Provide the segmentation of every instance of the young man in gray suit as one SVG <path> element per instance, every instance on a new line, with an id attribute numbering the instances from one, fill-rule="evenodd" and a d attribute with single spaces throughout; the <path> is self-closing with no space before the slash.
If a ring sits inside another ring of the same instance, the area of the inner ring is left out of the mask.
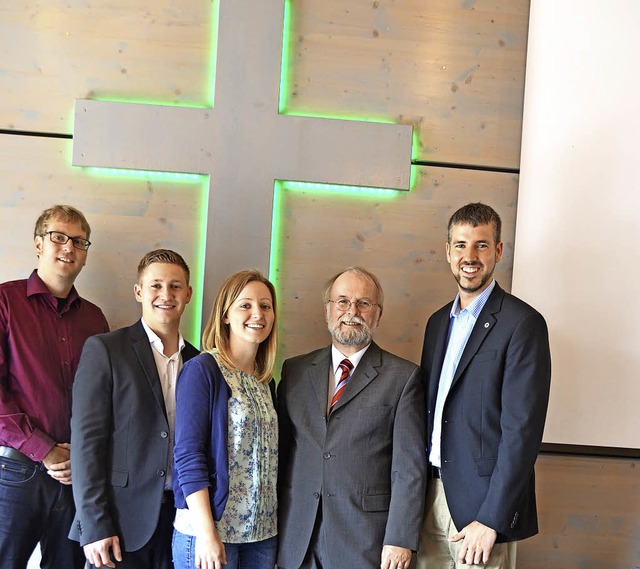
<path id="1" fill-rule="evenodd" d="M 547 328 L 543 317 L 530 306 L 502 290 L 493 278 L 494 266 L 502 259 L 501 219 L 491 207 L 475 202 L 461 208 L 449 220 L 446 256 L 459 287 L 457 297 L 430 318 L 426 328 L 422 359 L 422 366 L 427 384 L 427 430 L 429 445 L 430 477 L 418 562 L 419 569 L 448 569 L 481 566 L 486 569 L 515 569 L 515 542 L 537 533 L 534 468 L 543 433 L 550 387 L 550 355 Z"/>
<path id="2" fill-rule="evenodd" d="M 71 427 L 71 460 L 73 467 L 73 492 L 77 510 L 69 537 L 82 544 L 87 559 L 95 567 L 116 567 L 132 569 L 172 569 L 171 542 L 173 518 L 175 514 L 171 476 L 175 414 L 175 387 L 177 376 L 183 362 L 198 354 L 197 349 L 185 342 L 179 330 L 180 318 L 191 298 L 188 266 L 180 255 L 172 251 L 161 249 L 148 253 L 140 262 L 134 292 L 136 300 L 142 305 L 142 318 L 132 326 L 91 338 L 84 347 L 74 385 Z"/>
<path id="3" fill-rule="evenodd" d="M 280 429 L 279 530 L 278 567 L 285 569 L 407 569 L 418 543 L 426 480 L 424 393 L 419 367 L 381 349 L 371 340 L 383 311 L 383 291 L 376 277 L 362 267 L 351 267 L 333 277 L 327 284 L 324 294 L 325 311 L 332 345 L 284 362 L 278 393 L 278 408 Z"/>

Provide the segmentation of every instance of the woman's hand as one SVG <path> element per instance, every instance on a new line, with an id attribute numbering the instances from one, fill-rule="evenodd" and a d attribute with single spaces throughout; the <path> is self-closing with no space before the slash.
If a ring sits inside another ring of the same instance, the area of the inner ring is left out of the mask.
<path id="1" fill-rule="evenodd" d="M 223 565 L 226 565 L 226 555 L 224 546 L 217 533 L 215 531 L 204 536 L 196 536 L 195 557 L 195 566 L 199 569 L 222 569 Z"/>

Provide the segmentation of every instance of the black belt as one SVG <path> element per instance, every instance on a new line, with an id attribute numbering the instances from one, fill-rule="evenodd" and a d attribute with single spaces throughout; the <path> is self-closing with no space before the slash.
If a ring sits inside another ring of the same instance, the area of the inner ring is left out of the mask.
<path id="1" fill-rule="evenodd" d="M 429 467 L 430 473 L 430 477 L 433 479 L 441 479 L 442 475 L 441 468 L 434 466 L 430 464 Z"/>
<path id="2" fill-rule="evenodd" d="M 4 446 L 0 446 L 0 456 L 3 457 L 8 458 L 27 464 L 32 464 L 33 466 L 34 462 L 21 452 L 13 448 Z"/>
<path id="3" fill-rule="evenodd" d="M 171 490 L 164 490 L 163 495 L 162 503 L 165 504 L 170 504 L 172 507 L 174 504 L 174 492 Z"/>

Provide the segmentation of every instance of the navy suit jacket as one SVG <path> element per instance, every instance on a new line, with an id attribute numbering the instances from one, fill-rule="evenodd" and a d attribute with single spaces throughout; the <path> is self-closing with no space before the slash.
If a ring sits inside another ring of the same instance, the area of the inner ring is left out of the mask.
<path id="1" fill-rule="evenodd" d="M 169 428 L 161 385 L 150 342 L 142 324 L 139 320 L 132 326 L 89 338 L 85 344 L 74 383 L 71 428 L 71 455 L 74 499 L 76 504 L 76 514 L 69 536 L 83 546 L 116 534 L 124 551 L 136 551 L 147 543 L 156 529 L 163 497 L 169 450 Z M 200 353 L 187 342 L 182 352 L 183 362 Z"/>
<path id="2" fill-rule="evenodd" d="M 534 466 L 542 439 L 550 387 L 551 363 L 547 327 L 543 317 L 529 305 L 502 290 L 497 283 L 480 314 L 461 357 L 444 407 L 441 438 L 442 480 L 448 505 L 456 528 L 460 530 L 475 519 L 498 532 L 498 542 L 519 540 L 536 534 L 538 530 L 535 494 Z M 421 364 L 427 384 L 427 431 L 430 450 L 437 390 L 446 349 L 452 302 L 429 318 L 426 329 Z"/>

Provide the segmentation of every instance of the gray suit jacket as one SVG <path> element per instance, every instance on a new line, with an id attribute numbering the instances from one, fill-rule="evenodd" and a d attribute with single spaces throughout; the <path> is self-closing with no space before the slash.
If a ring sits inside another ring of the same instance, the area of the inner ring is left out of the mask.
<path id="1" fill-rule="evenodd" d="M 71 454 L 74 498 L 77 511 L 69 536 L 83 545 L 114 535 L 119 536 L 124 551 L 136 551 L 148 542 L 156 528 L 163 496 L 169 449 L 169 428 L 161 386 L 151 346 L 142 324 L 139 320 L 132 326 L 89 338 L 85 344 L 74 383 L 71 428 Z M 200 353 L 188 343 L 182 351 L 183 362 Z"/>
<path id="2" fill-rule="evenodd" d="M 423 384 L 418 366 L 389 353 L 372 343 L 357 367 L 340 400 L 328 418 L 326 413 L 331 352 L 330 347 L 288 360 L 284 363 L 278 391 L 278 408 L 280 429 L 279 528 L 278 566 L 287 569 L 299 567 L 308 548 L 319 507 L 326 532 L 326 567 L 332 569 L 350 568 L 375 569 L 379 567 L 383 544 L 417 549 L 425 496 L 426 474 L 424 398 Z"/>

